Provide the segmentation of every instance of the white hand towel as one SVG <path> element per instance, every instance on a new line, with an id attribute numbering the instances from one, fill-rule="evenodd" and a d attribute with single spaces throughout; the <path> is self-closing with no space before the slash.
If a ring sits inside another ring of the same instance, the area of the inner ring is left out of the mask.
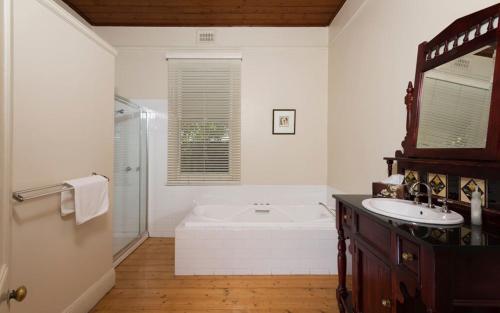
<path id="1" fill-rule="evenodd" d="M 61 192 L 61 215 L 64 216 L 75 212 L 76 224 L 78 225 L 82 224 L 90 220 L 107 212 L 109 207 L 108 186 L 108 181 L 105 177 L 98 175 L 91 176 L 67 181 L 64 182 L 70 185 L 75 189 L 68 191 Z"/>
<path id="2" fill-rule="evenodd" d="M 404 181 L 404 176 L 400 174 L 394 174 L 389 177 L 383 180 L 382 179 L 382 183 L 389 184 L 399 185 L 403 183 Z"/>

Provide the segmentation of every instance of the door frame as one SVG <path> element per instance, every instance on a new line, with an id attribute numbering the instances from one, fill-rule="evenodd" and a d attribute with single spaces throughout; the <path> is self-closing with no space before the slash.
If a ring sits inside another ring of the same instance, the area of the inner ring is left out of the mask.
<path id="1" fill-rule="evenodd" d="M 1 38 L 2 42 L 0 45 L 3 49 L 0 62 L 2 63 L 0 75 L 0 151 L 3 151 L 0 157 L 0 212 L 1 216 L 0 223 L 0 249 L 2 250 L 0 256 L 0 313 L 5 313 L 9 311 L 9 307 L 2 302 L 8 300 L 9 284 L 9 268 L 11 249 L 11 208 L 12 204 L 11 199 L 12 185 L 11 187 L 12 129 L 12 37 L 12 0 L 0 0 L 0 5 L 2 6 L 0 22 L 3 30 Z"/>

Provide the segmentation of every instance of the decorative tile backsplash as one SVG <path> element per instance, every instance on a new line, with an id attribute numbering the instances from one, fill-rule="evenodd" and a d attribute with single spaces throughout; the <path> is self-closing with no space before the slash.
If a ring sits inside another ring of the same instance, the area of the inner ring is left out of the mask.
<path id="1" fill-rule="evenodd" d="M 427 182 L 431 188 L 432 190 L 433 195 L 446 198 L 448 194 L 448 188 L 447 190 L 448 180 L 447 175 L 442 174 L 428 173 L 427 176 Z"/>
<path id="2" fill-rule="evenodd" d="M 500 210 L 500 180 L 489 181 L 481 178 L 463 177 L 430 172 L 428 173 L 411 169 L 404 169 L 404 183 L 410 185 L 420 180 L 429 184 L 431 187 L 433 195 L 465 203 L 470 205 L 472 193 L 475 189 L 478 185 L 482 196 L 482 205 L 491 209 L 496 209 Z"/>
<path id="3" fill-rule="evenodd" d="M 467 203 L 471 203 L 472 192 L 476 191 L 476 187 L 479 187 L 479 192 L 481 193 L 482 203 L 483 206 L 486 206 L 487 200 L 487 188 L 486 181 L 482 179 L 464 177 L 460 177 L 460 201 Z"/>

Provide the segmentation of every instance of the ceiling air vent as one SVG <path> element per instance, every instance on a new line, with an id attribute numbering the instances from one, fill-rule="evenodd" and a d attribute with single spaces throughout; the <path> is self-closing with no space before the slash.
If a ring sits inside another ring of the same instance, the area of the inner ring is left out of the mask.
<path id="1" fill-rule="evenodd" d="M 215 41 L 215 32 L 213 31 L 207 31 L 203 30 L 205 31 L 198 31 L 197 34 L 197 42 L 202 44 L 209 43 L 214 43 Z"/>

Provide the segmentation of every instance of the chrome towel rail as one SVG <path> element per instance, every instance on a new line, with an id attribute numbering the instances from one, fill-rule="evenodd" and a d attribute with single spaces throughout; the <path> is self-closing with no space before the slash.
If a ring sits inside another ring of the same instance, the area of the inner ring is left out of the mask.
<path id="1" fill-rule="evenodd" d="M 61 193 L 65 191 L 73 190 L 74 188 L 70 185 L 66 183 L 59 184 L 51 185 L 35 188 L 27 189 L 19 191 L 13 192 L 13 197 L 16 201 L 20 202 L 50 195 Z M 98 174 L 94 172 L 92 175 L 99 175 L 105 178 L 109 181 L 109 178 L 103 175 Z"/>

